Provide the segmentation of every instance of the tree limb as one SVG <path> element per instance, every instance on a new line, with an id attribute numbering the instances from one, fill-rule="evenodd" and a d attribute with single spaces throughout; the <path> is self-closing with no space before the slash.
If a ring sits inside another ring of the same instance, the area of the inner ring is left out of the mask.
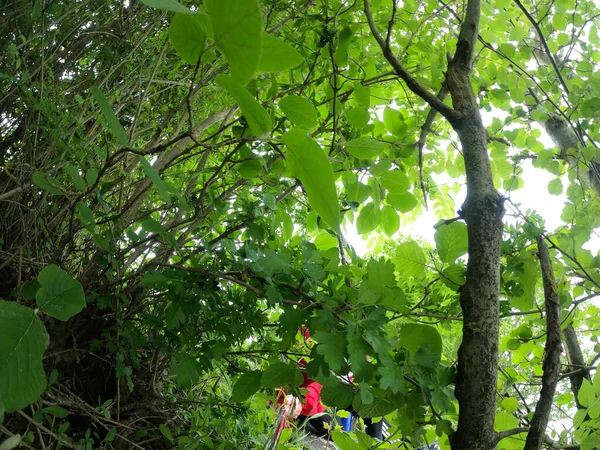
<path id="1" fill-rule="evenodd" d="M 560 373 L 560 357 L 562 348 L 561 337 L 560 301 L 548 248 L 543 235 L 537 237 L 538 252 L 541 265 L 546 311 L 546 320 L 547 334 L 543 366 L 542 388 L 531 423 L 531 428 L 527 436 L 524 450 L 539 450 L 544 442 L 546 429 L 553 404 L 553 400 Z"/>
<path id="2" fill-rule="evenodd" d="M 454 121 L 457 117 L 456 112 L 423 86 L 414 78 L 397 58 L 394 54 L 390 46 L 387 45 L 386 41 L 379 33 L 374 22 L 370 6 L 369 0 L 364 0 L 364 9 L 371 32 L 382 50 L 383 55 L 393 68 L 397 74 L 406 84 L 411 91 L 420 97 L 441 114 L 450 121 Z"/>

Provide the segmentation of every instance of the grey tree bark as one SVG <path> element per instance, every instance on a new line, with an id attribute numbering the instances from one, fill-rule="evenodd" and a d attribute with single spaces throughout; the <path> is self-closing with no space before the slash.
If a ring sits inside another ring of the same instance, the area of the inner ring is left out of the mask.
<path id="1" fill-rule="evenodd" d="M 466 282 L 461 290 L 460 301 L 464 317 L 463 326 L 463 337 L 458 356 L 458 374 L 455 393 L 460 408 L 458 428 L 451 438 L 452 450 L 489 450 L 495 447 L 498 437 L 493 427 L 496 409 L 496 386 L 498 363 L 499 294 L 500 276 L 500 247 L 503 229 L 502 218 L 504 212 L 503 201 L 494 187 L 487 149 L 487 132 L 482 122 L 475 94 L 471 85 L 471 75 L 474 51 L 478 35 L 480 16 L 480 0 L 468 0 L 465 18 L 462 24 L 455 54 L 449 65 L 444 83 L 451 96 L 453 108 L 449 107 L 435 95 L 423 87 L 404 67 L 394 54 L 389 44 L 378 32 L 371 13 L 369 1 L 364 0 L 364 8 L 372 33 L 380 46 L 383 54 L 398 75 L 414 93 L 418 95 L 447 119 L 458 134 L 462 147 L 467 179 L 467 198 L 460 212 L 467 225 L 469 243 Z"/>

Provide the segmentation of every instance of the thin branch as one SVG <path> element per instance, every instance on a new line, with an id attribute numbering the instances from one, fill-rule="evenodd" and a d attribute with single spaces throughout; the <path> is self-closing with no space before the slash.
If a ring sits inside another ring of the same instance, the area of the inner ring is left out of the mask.
<path id="1" fill-rule="evenodd" d="M 519 427 L 507 430 L 497 433 L 497 442 L 499 442 L 504 439 L 518 434 L 523 433 L 530 431 L 530 427 Z"/>
<path id="2" fill-rule="evenodd" d="M 424 182 L 423 175 L 423 151 L 426 143 L 427 137 L 431 130 L 432 125 L 436 117 L 438 111 L 432 107 L 429 111 L 425 121 L 421 129 L 420 135 L 416 145 L 418 150 L 419 176 L 420 185 L 423 195 L 425 208 L 427 211 L 427 193 Z M 437 96 L 438 99 L 443 102 L 448 93 L 447 88 L 444 83 Z"/>
<path id="3" fill-rule="evenodd" d="M 392 50 L 377 30 L 372 14 L 369 0 L 364 0 L 364 9 L 370 29 L 381 49 L 384 56 L 393 68 L 397 74 L 406 84 L 411 91 L 420 97 L 450 121 L 455 121 L 457 114 L 452 108 L 444 103 L 432 93 L 423 86 L 411 75 L 394 54 Z"/>
<path id="4" fill-rule="evenodd" d="M 567 94 L 569 94 L 569 90 L 564 79 L 563 78 L 552 54 L 543 35 L 538 23 L 534 19 L 519 0 L 514 0 L 515 4 L 520 8 L 530 22 L 534 28 L 544 49 L 559 80 L 563 88 Z"/>

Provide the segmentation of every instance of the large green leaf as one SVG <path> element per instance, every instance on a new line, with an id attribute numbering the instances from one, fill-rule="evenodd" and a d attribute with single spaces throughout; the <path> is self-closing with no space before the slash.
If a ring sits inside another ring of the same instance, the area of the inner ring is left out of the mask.
<path id="1" fill-rule="evenodd" d="M 459 257 L 467 253 L 468 249 L 468 245 L 467 228 L 465 224 L 461 222 L 455 222 L 451 224 L 440 226 L 436 231 L 434 237 L 438 254 L 442 262 L 449 263 L 453 262 Z"/>
<path id="2" fill-rule="evenodd" d="M 317 124 L 317 112 L 312 102 L 299 96 L 293 94 L 282 98 L 279 102 L 279 106 L 289 120 L 298 127 L 314 128 Z"/>
<path id="3" fill-rule="evenodd" d="M 232 96 L 241 109 L 243 114 L 246 119 L 251 130 L 256 136 L 261 136 L 270 132 L 272 128 L 271 119 L 268 113 L 252 96 L 245 88 L 238 84 L 232 77 L 224 75 L 220 75 L 216 78 L 216 82 L 225 88 Z"/>
<path id="4" fill-rule="evenodd" d="M 346 151 L 354 157 L 362 159 L 374 159 L 381 155 L 387 146 L 387 145 L 375 139 L 367 137 L 361 137 L 349 141 L 344 144 Z"/>
<path id="5" fill-rule="evenodd" d="M 169 202 L 171 198 L 168 192 L 166 184 L 152 165 L 148 162 L 144 156 L 140 155 L 138 158 L 143 170 L 146 175 L 152 182 L 157 191 L 164 202 Z"/>
<path id="6" fill-rule="evenodd" d="M 407 192 L 411 185 L 410 179 L 408 177 L 405 173 L 399 170 L 394 170 L 386 173 L 380 177 L 380 181 L 382 186 L 387 190 L 389 194 L 393 194 L 398 195 L 403 194 Z"/>
<path id="7" fill-rule="evenodd" d="M 331 407 L 341 408 L 342 409 L 346 408 L 351 404 L 355 394 L 354 390 L 351 385 L 335 380 L 332 384 L 323 386 L 321 393 L 321 398 L 324 404 Z"/>
<path id="8" fill-rule="evenodd" d="M 581 405 L 585 407 L 589 407 L 594 402 L 596 397 L 594 393 L 593 385 L 586 379 L 584 379 L 582 384 L 578 393 L 578 400 Z"/>
<path id="9" fill-rule="evenodd" d="M 325 362 L 329 365 L 332 370 L 339 371 L 343 366 L 346 353 L 347 337 L 345 333 L 339 332 L 335 332 L 328 333 L 320 331 L 315 332 L 315 338 L 318 342 L 316 348 L 316 352 L 324 357 Z"/>
<path id="10" fill-rule="evenodd" d="M 287 147 L 286 157 L 294 175 L 301 181 L 308 196 L 309 203 L 334 231 L 339 231 L 340 219 L 338 202 L 333 171 L 326 155 L 322 148 L 303 130 L 291 130 L 281 138 Z"/>
<path id="11" fill-rule="evenodd" d="M 190 10 L 179 3 L 175 0 L 141 0 L 141 2 L 151 7 L 163 10 L 179 13 L 186 13 L 190 14 L 191 12 Z"/>
<path id="12" fill-rule="evenodd" d="M 426 267 L 425 266 L 426 262 L 425 255 L 419 244 L 413 241 L 409 241 L 401 244 L 398 248 L 393 261 L 399 274 L 404 277 L 421 277 L 425 272 Z"/>
<path id="13" fill-rule="evenodd" d="M 376 229 L 380 222 L 381 218 L 381 212 L 372 202 L 363 207 L 358 217 L 357 222 L 357 230 L 358 234 L 364 234 L 372 231 Z"/>
<path id="14" fill-rule="evenodd" d="M 406 324 L 402 326 L 400 334 L 400 341 L 401 345 L 415 355 L 420 350 L 425 350 L 438 360 L 441 358 L 442 342 L 439 332 L 432 326 L 420 324 Z"/>
<path id="15" fill-rule="evenodd" d="M 49 315 L 62 321 L 67 321 L 74 315 L 80 312 L 85 306 L 85 297 L 82 285 L 76 280 L 53 263 L 43 268 L 38 277 L 41 287 L 36 294 L 36 302 L 40 310 Z"/>
<path id="16" fill-rule="evenodd" d="M 90 90 L 98 106 L 112 133 L 117 139 L 121 146 L 125 147 L 129 147 L 129 140 L 124 129 L 115 114 L 111 106 L 101 90 L 97 86 L 92 86 Z"/>
<path id="17" fill-rule="evenodd" d="M 402 194 L 395 194 L 389 193 L 386 197 L 386 202 L 400 212 L 405 213 L 409 212 L 417 206 L 417 199 L 411 192 L 406 192 Z"/>
<path id="18" fill-rule="evenodd" d="M 274 388 L 280 386 L 288 385 L 296 387 L 302 383 L 303 378 L 298 368 L 289 365 L 282 362 L 276 362 L 269 366 L 262 375 L 261 382 L 262 387 L 267 388 Z"/>
<path id="19" fill-rule="evenodd" d="M 178 385 L 183 389 L 189 388 L 197 382 L 201 372 L 201 367 L 197 360 L 193 356 L 183 353 L 173 355 L 172 362 L 172 372 Z"/>
<path id="20" fill-rule="evenodd" d="M 261 385 L 262 371 L 249 371 L 240 376 L 233 388 L 231 399 L 236 402 L 243 402 L 249 398 L 260 389 Z"/>
<path id="21" fill-rule="evenodd" d="M 261 14 L 258 0 L 208 0 L 208 10 L 213 24 L 214 36 L 217 46 L 228 60 L 232 76 L 239 85 L 245 86 L 258 68 L 261 56 L 262 38 L 263 36 Z"/>
<path id="22" fill-rule="evenodd" d="M 384 206 L 382 210 L 381 226 L 384 233 L 389 237 L 390 237 L 399 230 L 400 224 L 400 219 L 398 213 L 392 207 L 388 206 Z"/>
<path id="23" fill-rule="evenodd" d="M 363 418 L 382 417 L 395 411 L 397 407 L 394 403 L 386 399 L 382 398 L 375 397 L 372 403 L 367 404 L 363 404 L 359 399 L 355 398 L 353 405 L 359 416 Z"/>
<path id="24" fill-rule="evenodd" d="M 295 67 L 302 63 L 304 59 L 300 53 L 292 46 L 278 38 L 267 33 L 262 33 L 262 51 L 260 60 L 258 70 L 262 72 L 278 72 Z"/>
<path id="25" fill-rule="evenodd" d="M 169 28 L 169 38 L 174 47 L 177 52 L 187 63 L 196 65 L 205 45 L 206 37 L 206 33 L 200 19 L 198 14 L 192 14 L 178 13 L 173 16 Z"/>
<path id="26" fill-rule="evenodd" d="M 332 432 L 331 436 L 333 441 L 337 447 L 341 450 L 361 450 L 362 447 L 347 434 L 337 429 Z"/>
<path id="27" fill-rule="evenodd" d="M 0 345 L 0 401 L 6 412 L 12 412 L 23 408 L 37 400 L 46 387 L 46 379 L 42 363 L 42 357 L 48 342 L 48 335 L 42 323 L 32 309 L 20 305 L 14 302 L 0 301 L 0 328 L 1 332 Z"/>

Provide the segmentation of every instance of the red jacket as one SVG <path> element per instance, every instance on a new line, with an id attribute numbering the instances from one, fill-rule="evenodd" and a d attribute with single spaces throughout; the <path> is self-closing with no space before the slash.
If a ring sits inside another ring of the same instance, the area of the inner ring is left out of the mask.
<path id="1" fill-rule="evenodd" d="M 326 409 L 321 402 L 321 398 L 320 393 L 323 386 L 313 380 L 308 378 L 305 372 L 302 372 L 304 379 L 304 381 L 300 388 L 304 388 L 309 392 L 305 394 L 305 402 L 301 411 L 301 415 L 306 416 L 312 416 L 324 412 Z"/>
<path id="2" fill-rule="evenodd" d="M 320 393 L 323 386 L 308 377 L 304 371 L 302 373 L 304 380 L 300 388 L 303 388 L 307 391 L 304 395 L 302 410 L 300 414 L 304 416 L 312 416 L 326 411 L 326 409 L 320 401 Z M 276 403 L 283 404 L 285 399 L 286 393 L 282 390 L 278 388 Z"/>

